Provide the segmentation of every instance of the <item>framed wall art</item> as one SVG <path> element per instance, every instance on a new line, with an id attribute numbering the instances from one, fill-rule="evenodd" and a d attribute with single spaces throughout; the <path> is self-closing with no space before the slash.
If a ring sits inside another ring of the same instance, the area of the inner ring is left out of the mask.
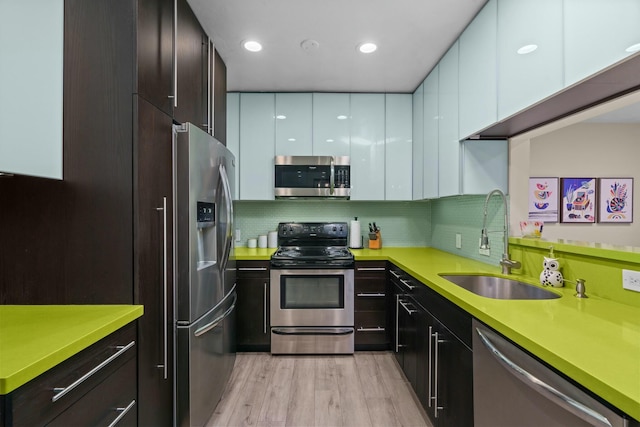
<path id="1" fill-rule="evenodd" d="M 598 197 L 599 201 L 598 218 L 598 222 L 603 223 L 629 223 L 633 222 L 633 178 L 600 178 L 598 186 Z"/>
<path id="2" fill-rule="evenodd" d="M 528 202 L 528 219 L 537 221 L 550 222 L 558 222 L 559 215 L 558 204 L 559 199 L 558 186 L 559 179 L 552 177 L 529 177 Z"/>
<path id="3" fill-rule="evenodd" d="M 561 194 L 562 198 L 561 205 L 561 222 L 566 223 L 594 223 L 596 218 L 597 205 L 596 178 L 561 178 Z"/>

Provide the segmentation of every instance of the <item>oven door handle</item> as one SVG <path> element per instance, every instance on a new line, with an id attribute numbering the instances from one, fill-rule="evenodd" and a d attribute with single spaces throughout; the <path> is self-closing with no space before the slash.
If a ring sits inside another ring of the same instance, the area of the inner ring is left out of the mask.
<path id="1" fill-rule="evenodd" d="M 340 328 L 300 328 L 289 327 L 285 328 L 271 328 L 272 333 L 279 335 L 348 335 L 354 333 L 354 329 L 350 327 Z"/>

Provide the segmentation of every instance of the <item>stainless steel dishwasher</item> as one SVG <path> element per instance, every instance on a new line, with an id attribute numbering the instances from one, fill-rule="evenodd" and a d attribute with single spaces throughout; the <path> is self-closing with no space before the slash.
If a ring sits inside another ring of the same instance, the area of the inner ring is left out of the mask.
<path id="1" fill-rule="evenodd" d="M 564 427 L 593 426 L 638 426 L 640 423 L 626 418 L 606 406 L 485 325 L 474 319 L 472 324 L 473 336 L 474 427 L 541 427 L 560 426 Z"/>

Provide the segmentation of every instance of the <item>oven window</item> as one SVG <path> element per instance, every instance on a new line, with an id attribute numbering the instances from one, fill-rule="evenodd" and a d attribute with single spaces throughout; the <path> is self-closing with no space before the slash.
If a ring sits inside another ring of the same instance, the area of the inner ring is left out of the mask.
<path id="1" fill-rule="evenodd" d="M 281 309 L 344 309 L 344 276 L 328 275 L 327 276 L 317 275 L 312 276 L 306 275 L 287 275 L 281 277 Z"/>

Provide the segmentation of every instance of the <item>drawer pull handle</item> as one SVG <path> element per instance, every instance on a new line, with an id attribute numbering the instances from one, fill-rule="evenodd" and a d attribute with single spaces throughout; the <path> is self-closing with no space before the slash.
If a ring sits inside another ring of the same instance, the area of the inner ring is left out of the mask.
<path id="1" fill-rule="evenodd" d="M 410 290 L 416 289 L 414 288 L 417 286 L 412 285 L 407 281 L 403 279 L 400 279 L 400 283 L 401 282 Z"/>
<path id="2" fill-rule="evenodd" d="M 360 297 L 384 297 L 387 295 L 384 293 L 358 293 L 357 296 Z"/>
<path id="3" fill-rule="evenodd" d="M 267 267 L 240 267 L 239 266 L 238 271 L 266 271 L 267 269 Z"/>
<path id="4" fill-rule="evenodd" d="M 125 407 L 120 407 L 116 408 L 116 411 L 120 413 L 119 414 L 115 420 L 108 425 L 108 427 L 115 427 L 126 414 L 132 409 L 136 402 L 135 400 L 132 400 L 130 404 Z"/>
<path id="5" fill-rule="evenodd" d="M 393 270 L 390 270 L 390 273 L 395 277 L 399 279 L 400 277 L 400 275 Z"/>
<path id="6" fill-rule="evenodd" d="M 381 327 L 377 326 L 379 327 L 368 327 L 370 328 L 361 327 L 357 328 L 357 331 L 360 332 L 378 332 L 385 331 L 385 327 Z"/>
<path id="7" fill-rule="evenodd" d="M 130 343 L 125 346 L 118 346 L 114 347 L 119 350 L 118 351 L 85 374 L 80 378 L 68 386 L 66 387 L 58 387 L 53 389 L 54 393 L 52 397 L 52 402 L 55 402 L 70 392 L 88 379 L 93 375 L 106 366 L 114 360 L 123 354 L 128 350 L 135 345 L 135 341 L 131 341 Z"/>
<path id="8" fill-rule="evenodd" d="M 387 269 L 384 267 L 359 267 L 358 266 L 357 271 L 384 271 Z"/>

